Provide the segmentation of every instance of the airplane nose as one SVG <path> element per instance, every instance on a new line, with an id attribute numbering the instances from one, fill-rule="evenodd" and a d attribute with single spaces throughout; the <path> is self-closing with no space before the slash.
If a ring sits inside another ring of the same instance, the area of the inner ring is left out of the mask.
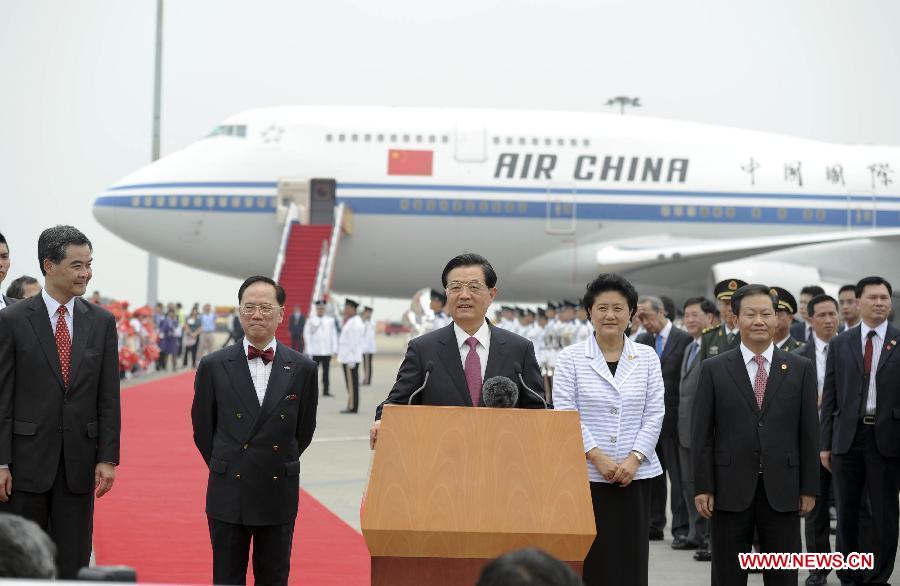
<path id="1" fill-rule="evenodd" d="M 110 205 L 106 205 L 103 197 L 98 197 L 95 201 L 92 210 L 94 218 L 96 219 L 98 223 L 111 232 L 116 233 L 116 208 Z"/>

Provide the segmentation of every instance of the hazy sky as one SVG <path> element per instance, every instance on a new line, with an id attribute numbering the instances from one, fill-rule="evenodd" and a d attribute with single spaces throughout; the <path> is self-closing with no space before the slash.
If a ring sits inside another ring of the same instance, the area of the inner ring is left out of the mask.
<path id="1" fill-rule="evenodd" d="M 418 0 L 330 0 L 326 2 L 258 0 L 170 0 L 165 5 L 162 149 L 164 156 L 206 135 L 222 118 L 248 108 L 292 104 L 350 104 L 516 108 L 605 111 L 605 99 L 622 94 L 642 97 L 641 114 L 743 127 L 838 142 L 900 144 L 900 116 L 895 105 L 900 91 L 899 3 L 895 1 L 760 0 L 750 3 L 663 0 L 645 1 L 458 0 L 437 3 Z M 94 221 L 90 208 L 96 196 L 114 181 L 147 163 L 150 159 L 155 0 L 0 0 L 0 231 L 9 239 L 13 263 L 9 280 L 25 272 L 37 276 L 36 239 L 42 228 L 59 223 L 73 223 L 91 238 L 95 247 L 95 275 L 91 286 L 110 296 L 144 302 L 146 290 L 146 254 L 112 235 Z M 160 269 L 160 297 L 164 300 L 233 302 L 238 281 L 207 274 L 163 260 Z"/>

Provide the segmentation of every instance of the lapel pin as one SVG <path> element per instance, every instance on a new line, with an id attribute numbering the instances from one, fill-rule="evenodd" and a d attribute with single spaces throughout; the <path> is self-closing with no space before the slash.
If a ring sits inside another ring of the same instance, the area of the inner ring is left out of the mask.
<path id="1" fill-rule="evenodd" d="M 284 370 L 289 371 L 291 370 L 291 367 L 288 365 L 284 365 L 283 368 Z"/>
<path id="2" fill-rule="evenodd" d="M 890 342 L 891 346 L 896 346 L 897 342 L 896 339 L 892 339 Z"/>
<path id="3" fill-rule="evenodd" d="M 785 371 L 788 369 L 788 365 L 785 363 L 784 362 L 781 366 L 781 368 L 784 372 Z"/>
<path id="4" fill-rule="evenodd" d="M 629 355 L 628 358 L 629 360 L 633 360 L 637 357 L 634 355 Z"/>

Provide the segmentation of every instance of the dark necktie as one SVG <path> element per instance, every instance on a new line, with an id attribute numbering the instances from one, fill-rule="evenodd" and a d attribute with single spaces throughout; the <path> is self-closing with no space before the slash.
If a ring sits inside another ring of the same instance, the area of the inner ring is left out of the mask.
<path id="1" fill-rule="evenodd" d="M 67 389 L 70 381 L 71 351 L 71 338 L 65 318 L 67 313 L 67 309 L 65 305 L 60 305 L 57 311 L 58 316 L 56 328 L 55 337 L 64 385 Z"/>
<path id="2" fill-rule="evenodd" d="M 470 347 L 464 363 L 464 371 L 468 389 L 471 397 L 473 406 L 478 406 L 481 393 L 482 384 L 481 365 L 480 358 L 476 352 L 477 338 L 471 336 L 464 342 Z"/>
<path id="3" fill-rule="evenodd" d="M 252 346 L 248 346 L 248 361 L 256 358 L 260 358 L 266 365 L 273 361 L 274 357 L 274 348 L 268 348 L 265 350 L 261 351 L 254 346 L 250 345 Z"/>
<path id="4" fill-rule="evenodd" d="M 761 408 L 765 393 L 767 382 L 767 373 L 765 367 L 766 358 L 761 355 L 756 355 L 752 358 L 757 362 L 758 367 L 754 383 L 754 394 L 759 408 Z"/>

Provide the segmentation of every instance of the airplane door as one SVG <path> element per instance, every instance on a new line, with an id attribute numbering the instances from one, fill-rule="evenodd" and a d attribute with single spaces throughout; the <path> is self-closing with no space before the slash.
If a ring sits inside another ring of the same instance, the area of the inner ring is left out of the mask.
<path id="1" fill-rule="evenodd" d="M 334 221 L 334 210 L 336 203 L 336 180 L 318 178 L 310 180 L 310 224 L 333 225 Z"/>
<path id="2" fill-rule="evenodd" d="M 295 204 L 297 209 L 298 221 L 302 224 L 309 224 L 309 218 L 310 201 L 309 182 L 307 178 L 291 177 L 293 178 L 284 177 L 279 179 L 277 186 L 277 220 L 279 225 L 283 225 L 287 218 L 288 210 L 291 203 Z"/>
<path id="3" fill-rule="evenodd" d="M 847 200 L 847 228 L 871 227 L 873 228 L 877 227 L 877 199 L 874 192 L 868 191 L 860 192 L 848 193 Z"/>
<path id="4" fill-rule="evenodd" d="M 487 159 L 486 150 L 486 135 L 483 123 L 477 122 L 456 123 L 455 134 L 455 157 L 457 161 L 464 162 L 483 162 Z"/>
<path id="5" fill-rule="evenodd" d="M 546 198 L 546 234 L 561 235 L 575 234 L 576 213 L 575 185 L 563 183 L 551 183 L 547 185 Z"/>

